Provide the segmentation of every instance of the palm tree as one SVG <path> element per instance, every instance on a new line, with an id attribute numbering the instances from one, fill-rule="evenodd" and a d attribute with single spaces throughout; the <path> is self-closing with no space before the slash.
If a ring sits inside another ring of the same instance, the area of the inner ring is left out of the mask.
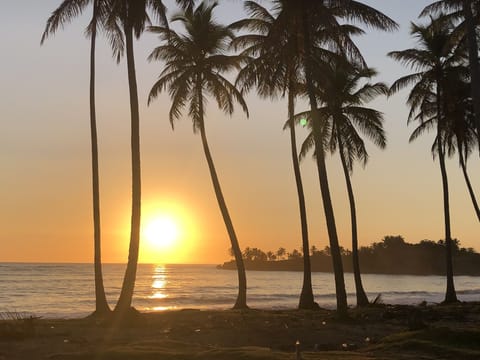
<path id="1" fill-rule="evenodd" d="M 466 69 L 459 67 L 458 71 L 450 72 L 445 80 L 446 84 L 444 95 L 445 101 L 445 116 L 447 120 L 448 128 L 448 135 L 446 139 L 447 153 L 450 157 L 458 150 L 459 164 L 462 170 L 463 175 L 477 218 L 480 222 L 480 209 L 470 180 L 468 175 L 466 163 L 469 156 L 473 150 L 478 145 L 476 133 L 474 109 L 470 95 L 470 90 L 469 77 L 465 77 Z"/>
<path id="2" fill-rule="evenodd" d="M 107 27 L 108 1 L 104 0 L 92 0 L 88 1 L 76 0 L 64 0 L 61 4 L 52 14 L 49 18 L 41 40 L 41 45 L 51 35 L 55 34 L 58 29 L 69 23 L 76 17 L 80 15 L 89 4 L 92 4 L 93 11 L 92 18 L 87 29 L 87 33 L 90 37 L 91 42 L 90 51 L 90 119 L 91 141 L 92 171 L 93 205 L 94 239 L 95 303 L 96 307 L 94 314 L 99 315 L 103 315 L 109 313 L 110 309 L 106 299 L 103 281 L 101 259 L 101 234 L 100 211 L 99 182 L 98 147 L 95 102 L 95 54 L 96 40 L 98 29 Z M 123 40 L 119 30 L 112 25 L 107 32 L 114 55 L 119 59 L 123 50 Z"/>
<path id="3" fill-rule="evenodd" d="M 296 36 L 298 46 L 297 53 L 301 60 L 301 70 L 305 79 L 306 92 L 312 116 L 312 125 L 317 167 L 331 250 L 335 281 L 337 304 L 337 312 L 340 317 L 347 317 L 347 299 L 344 280 L 343 268 L 328 180 L 323 143 L 325 128 L 318 113 L 315 84 L 313 80 L 315 72 L 327 66 L 319 56 L 320 49 L 331 49 L 348 56 L 355 62 L 364 65 L 363 58 L 347 32 L 345 32 L 339 22 L 343 20 L 349 21 L 354 20 L 382 30 L 393 30 L 398 26 L 395 22 L 383 14 L 368 6 L 353 0 L 340 0 L 327 2 L 304 0 L 273 0 L 276 16 L 276 20 L 272 30 L 268 35 L 274 40 L 270 44 L 281 44 L 285 37 Z M 272 46 L 269 50 L 273 54 L 276 50 L 276 46 Z"/>
<path id="4" fill-rule="evenodd" d="M 130 100 L 131 118 L 131 129 L 132 203 L 131 226 L 128 262 L 125 273 L 120 296 L 115 308 L 115 312 L 122 314 L 130 309 L 132 301 L 135 283 L 138 260 L 140 239 L 141 203 L 141 182 L 139 109 L 137 83 L 136 77 L 133 41 L 134 37 L 139 38 L 151 21 L 148 13 L 149 9 L 160 23 L 167 27 L 166 10 L 162 0 L 110 0 L 112 4 L 108 22 L 117 24 L 124 31 L 125 43 Z M 194 0 L 176 0 L 181 6 L 191 7 Z"/>
<path id="5" fill-rule="evenodd" d="M 452 242 L 450 224 L 450 216 L 448 182 L 445 160 L 446 144 L 448 136 L 448 128 L 445 103 L 446 81 L 449 73 L 460 70 L 465 55 L 451 40 L 451 26 L 443 22 L 439 22 L 432 18 L 431 23 L 425 26 L 411 23 L 411 34 L 417 39 L 418 47 L 401 51 L 390 52 L 388 55 L 398 61 L 416 70 L 416 72 L 398 79 L 390 88 L 390 92 L 394 93 L 407 86 L 414 85 L 409 95 L 407 103 L 411 108 L 408 121 L 417 120 L 421 123 L 411 135 L 410 141 L 412 141 L 428 130 L 436 128 L 436 136 L 432 149 L 433 155 L 438 154 L 442 180 L 444 211 L 446 257 L 446 274 L 447 282 L 445 302 L 449 303 L 457 301 L 456 293 L 454 285 L 452 255 Z"/>
<path id="6" fill-rule="evenodd" d="M 252 32 L 238 37 L 232 43 L 234 48 L 245 47 L 242 55 L 250 57 L 250 61 L 240 72 L 237 78 L 237 83 L 244 91 L 248 91 L 255 84 L 261 97 L 274 97 L 287 93 L 288 103 L 288 117 L 292 122 L 295 111 L 295 100 L 299 91 L 299 59 L 296 53 L 297 48 L 294 37 L 286 38 L 282 46 L 278 46 L 275 54 L 262 52 L 262 48 L 268 48 L 269 39 L 268 35 L 275 23 L 275 17 L 264 7 L 252 1 L 246 1 L 244 6 L 250 18 L 242 20 L 230 25 L 232 29 L 246 30 Z M 296 140 L 295 126 L 289 125 L 292 162 L 296 184 L 299 207 L 303 250 L 303 283 L 299 301 L 299 309 L 314 309 L 319 307 L 314 300 L 312 285 L 307 218 L 304 192 L 299 163 Z"/>
<path id="7" fill-rule="evenodd" d="M 164 60 L 167 64 L 149 93 L 149 103 L 157 97 L 160 92 L 168 88 L 172 101 L 169 115 L 172 126 L 175 120 L 181 116 L 182 109 L 189 104 L 189 114 L 192 119 L 194 132 L 200 131 L 203 148 L 209 168 L 215 193 L 231 243 L 237 267 L 239 286 L 238 295 L 234 306 L 235 310 L 247 308 L 246 294 L 247 290 L 245 269 L 239 244 L 233 225 L 221 188 L 207 140 L 204 120 L 205 110 L 205 95 L 209 93 L 215 100 L 219 108 L 231 115 L 234 110 L 234 100 L 238 103 L 248 116 L 247 106 L 239 90 L 220 73 L 240 68 L 243 57 L 225 55 L 225 51 L 229 43 L 234 37 L 231 30 L 213 20 L 213 11 L 217 5 L 215 1 L 209 5 L 202 3 L 195 9 L 189 8 L 184 12 L 173 17 L 171 21 L 180 21 L 184 27 L 187 33 L 181 34 L 165 27 L 150 27 L 152 32 L 159 34 L 161 40 L 168 43 L 155 48 L 148 60 Z"/>
<path id="8" fill-rule="evenodd" d="M 359 88 L 360 83 L 363 79 L 375 76 L 376 72 L 372 69 L 357 69 L 348 64 L 332 63 L 330 70 L 323 73 L 317 80 L 322 83 L 317 86 L 319 90 L 318 98 L 322 105 L 318 112 L 322 120 L 331 131 L 329 140 L 325 139 L 324 143 L 329 147 L 332 153 L 338 148 L 345 178 L 350 207 L 352 238 L 352 255 L 354 276 L 356 291 L 357 306 L 367 306 L 369 302 L 362 284 L 358 252 L 358 240 L 357 221 L 355 201 L 350 175 L 353 170 L 354 161 L 359 160 L 365 165 L 368 159 L 368 153 L 363 140 L 357 128 L 381 148 L 386 147 L 386 140 L 383 128 L 383 114 L 373 109 L 361 106 L 379 95 L 387 94 L 387 87 L 384 83 L 365 84 Z M 310 133 L 302 147 L 301 157 L 305 156 L 306 152 L 314 145 L 313 133 Z M 297 122 L 301 119 L 311 119 L 310 111 L 296 115 Z"/>
<path id="9" fill-rule="evenodd" d="M 479 20 L 480 1 L 476 0 L 438 0 L 423 9 L 421 16 L 442 14 L 440 13 L 445 10 L 451 12 L 446 16 L 452 20 L 461 20 L 460 24 L 457 26 L 457 30 L 462 34 L 461 41 L 466 41 L 470 68 L 471 80 L 471 92 L 473 100 L 476 127 L 477 131 L 477 140 L 480 144 L 480 65 L 478 57 L 478 44 L 477 27 Z"/>

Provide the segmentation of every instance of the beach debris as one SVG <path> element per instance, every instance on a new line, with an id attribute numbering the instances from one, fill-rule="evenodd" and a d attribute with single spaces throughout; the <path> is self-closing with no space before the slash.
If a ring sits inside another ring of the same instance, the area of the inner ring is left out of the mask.
<path id="1" fill-rule="evenodd" d="M 383 304 L 382 294 L 380 292 L 371 303 L 373 305 L 379 305 Z"/>
<path id="2" fill-rule="evenodd" d="M 366 337 L 365 340 L 366 343 L 370 343 L 371 340 L 370 337 Z"/>
<path id="3" fill-rule="evenodd" d="M 326 321 L 322 321 L 322 325 L 326 325 Z"/>
<path id="4" fill-rule="evenodd" d="M 68 339 L 64 339 L 63 342 L 65 343 L 69 343 L 69 340 Z"/>
<path id="5" fill-rule="evenodd" d="M 342 349 L 346 351 L 349 350 L 354 350 L 358 349 L 358 346 L 356 344 L 352 343 L 343 343 L 342 345 Z"/>
<path id="6" fill-rule="evenodd" d="M 289 328 L 287 324 L 285 323 L 283 323 L 283 324 L 286 330 L 287 329 Z"/>
<path id="7" fill-rule="evenodd" d="M 194 331 L 198 333 L 202 330 L 200 329 L 195 329 Z"/>
<path id="8" fill-rule="evenodd" d="M 300 348 L 300 342 L 298 339 L 295 344 L 296 352 L 296 360 L 301 360 L 302 358 Z"/>

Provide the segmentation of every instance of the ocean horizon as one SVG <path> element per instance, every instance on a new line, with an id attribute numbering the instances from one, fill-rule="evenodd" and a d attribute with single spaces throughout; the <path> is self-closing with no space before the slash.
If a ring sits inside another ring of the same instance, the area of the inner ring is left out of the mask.
<path id="1" fill-rule="evenodd" d="M 15 312 L 46 318 L 74 318 L 86 316 L 94 310 L 94 290 L 93 263 L 11 263 L 1 262 L 0 267 L 0 312 Z M 141 311 L 149 312 L 181 309 L 220 310 L 230 309 L 235 302 L 237 291 L 237 271 L 221 270 L 216 268 L 216 264 L 139 264 L 133 302 L 133 306 Z M 440 276 L 364 274 L 362 278 L 368 297 L 372 301 L 379 295 L 385 304 L 399 304 L 440 303 L 443 299 L 446 285 L 445 278 Z M 253 308 L 278 310 L 296 308 L 302 284 L 303 272 L 255 271 L 247 271 L 247 297 L 249 306 Z M 333 309 L 336 303 L 333 273 L 311 273 L 315 300 L 321 307 Z M 109 302 L 113 308 L 119 295 L 126 264 L 107 264 L 103 266 L 105 291 Z M 470 276 L 457 276 L 454 281 L 460 301 L 480 301 L 480 277 Z M 345 279 L 349 306 L 355 306 L 355 294 L 353 274 L 345 273 Z"/>

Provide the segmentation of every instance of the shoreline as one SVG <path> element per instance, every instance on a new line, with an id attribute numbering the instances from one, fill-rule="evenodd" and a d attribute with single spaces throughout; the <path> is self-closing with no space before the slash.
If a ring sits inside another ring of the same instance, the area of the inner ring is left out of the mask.
<path id="1" fill-rule="evenodd" d="M 22 360 L 39 358 L 58 359 L 259 359 L 295 359 L 295 342 L 299 341 L 303 359 L 421 359 L 480 359 L 480 302 L 417 306 L 379 304 L 360 309 L 349 309 L 349 320 L 340 320 L 335 317 L 335 311 L 323 309 L 312 311 L 294 310 L 197 310 L 193 309 L 175 310 L 153 313 L 142 313 L 120 326 L 91 318 L 71 319 L 20 319 L 0 322 L 0 359 Z M 8 337 L 8 331 L 12 336 L 15 327 L 18 331 L 17 336 Z"/>

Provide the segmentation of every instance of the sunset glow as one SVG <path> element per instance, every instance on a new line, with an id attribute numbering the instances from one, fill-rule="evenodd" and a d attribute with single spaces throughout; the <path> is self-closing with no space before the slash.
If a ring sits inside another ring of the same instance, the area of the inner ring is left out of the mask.
<path id="1" fill-rule="evenodd" d="M 168 216 L 161 216 L 151 221 L 146 225 L 144 230 L 143 235 L 150 246 L 155 247 L 162 249 L 168 248 L 174 245 L 175 241 L 179 238 L 180 232 L 177 222 L 172 218 Z"/>
<path id="2" fill-rule="evenodd" d="M 158 264 L 181 263 L 188 262 L 197 245 L 197 226 L 194 220 L 194 215 L 191 211 L 188 205 L 177 199 L 161 199 L 155 197 L 144 203 L 143 208 L 143 212 L 140 247 L 140 262 L 147 263 Z"/>

